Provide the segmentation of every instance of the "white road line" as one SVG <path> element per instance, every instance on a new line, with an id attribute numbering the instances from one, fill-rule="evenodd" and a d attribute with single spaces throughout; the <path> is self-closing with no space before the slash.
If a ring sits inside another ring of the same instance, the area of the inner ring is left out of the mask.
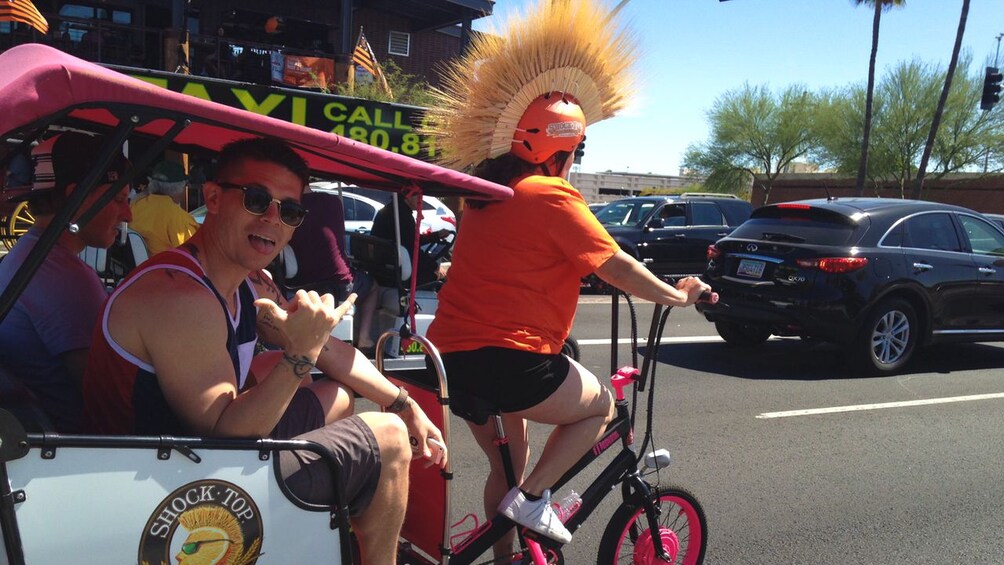
<path id="1" fill-rule="evenodd" d="M 699 343 L 722 342 L 722 338 L 718 336 L 685 336 L 683 337 L 671 337 L 662 339 L 662 344 L 675 343 Z M 610 345 L 611 339 L 576 339 L 578 345 Z M 631 339 L 629 338 L 618 339 L 618 344 L 631 344 Z M 639 339 L 639 346 L 645 346 L 645 339 Z"/>
<path id="2" fill-rule="evenodd" d="M 990 393 L 985 394 L 925 399 L 909 401 L 854 405 L 812 409 L 772 412 L 762 413 L 756 416 L 757 419 L 765 419 L 824 414 L 893 408 L 972 401 L 1004 398 L 1004 393 Z"/>

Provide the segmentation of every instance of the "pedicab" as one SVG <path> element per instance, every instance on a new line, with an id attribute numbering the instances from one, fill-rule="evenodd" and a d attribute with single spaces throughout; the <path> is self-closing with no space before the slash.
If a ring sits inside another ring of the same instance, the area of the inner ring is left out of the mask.
<path id="1" fill-rule="evenodd" d="M 202 438 L 198 437 L 73 435 L 56 433 L 18 377 L 0 365 L 0 526 L 3 530 L 0 564 L 111 563 L 165 564 L 170 563 L 353 563 L 354 554 L 345 504 L 313 505 L 295 498 L 277 477 L 278 450 L 309 450 L 330 461 L 330 453 L 315 443 L 292 440 Z M 0 148 L 0 169 L 18 145 L 31 143 L 47 132 L 72 130 L 105 134 L 103 157 L 75 190 L 9 284 L 0 293 L 0 321 L 6 316 L 63 230 L 85 224 L 127 184 L 135 180 L 166 149 L 208 157 L 230 141 L 257 136 L 277 137 L 291 144 L 319 179 L 362 185 L 390 191 L 415 190 L 432 195 L 504 200 L 513 194 L 505 187 L 324 132 L 165 90 L 34 43 L 0 53 L 0 128 L 5 142 Z M 71 222 L 115 153 L 126 143 L 132 167 L 101 196 L 95 205 Z M 447 433 L 446 406 L 427 407 L 429 416 Z M 436 477 L 442 494 L 444 477 Z"/>

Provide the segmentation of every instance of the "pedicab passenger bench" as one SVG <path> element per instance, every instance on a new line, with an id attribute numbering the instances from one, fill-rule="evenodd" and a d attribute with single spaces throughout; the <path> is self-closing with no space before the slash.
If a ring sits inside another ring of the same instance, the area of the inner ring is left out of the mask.
<path id="1" fill-rule="evenodd" d="M 201 555 L 210 561 L 226 555 L 228 563 L 351 563 L 352 553 L 345 508 L 314 505 L 296 499 L 277 478 L 278 450 L 310 450 L 322 458 L 330 457 L 324 448 L 312 442 L 158 436 L 105 436 L 56 434 L 22 383 L 0 366 L 0 522 L 3 544 L 0 548 L 0 565 L 72 563 L 136 563 L 140 565 L 175 563 L 182 557 Z"/>

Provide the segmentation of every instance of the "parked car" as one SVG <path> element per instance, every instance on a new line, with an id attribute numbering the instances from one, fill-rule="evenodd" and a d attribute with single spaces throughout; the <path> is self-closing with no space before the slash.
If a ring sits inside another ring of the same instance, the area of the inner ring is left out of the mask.
<path id="1" fill-rule="evenodd" d="M 592 203 L 588 204 L 588 209 L 595 214 L 599 212 L 602 209 L 607 206 L 608 202 L 600 202 L 598 203 Z"/>
<path id="2" fill-rule="evenodd" d="M 892 199 L 853 198 L 808 200 L 765 206 L 754 211 L 750 220 L 708 249 L 707 281 L 720 296 L 718 304 L 703 303 L 696 305 L 729 344 L 754 345 L 765 341 L 771 334 L 800 336 L 845 344 L 851 360 L 868 374 L 888 374 L 903 368 L 919 346 L 946 341 L 991 341 L 1004 339 L 1004 233 L 985 217 L 969 209 L 939 203 Z"/>
<path id="3" fill-rule="evenodd" d="M 623 198 L 610 203 L 597 213 L 597 218 L 626 252 L 643 262 L 657 275 L 670 275 L 701 274 L 706 266 L 706 251 L 709 245 L 728 234 L 749 217 L 752 210 L 751 204 L 732 195 L 695 193 L 685 193 L 680 195 Z"/>
<path id="4" fill-rule="evenodd" d="M 378 211 L 391 200 L 386 191 L 349 185 L 339 187 L 338 183 L 322 182 L 311 183 L 311 190 L 336 193 L 340 190 L 344 200 L 347 232 L 370 233 L 374 219 Z M 422 233 L 444 229 L 456 233 L 457 223 L 455 213 L 440 200 L 431 196 L 423 195 L 423 216 L 421 226 Z M 412 211 L 413 216 L 417 218 L 417 212 Z"/>
<path id="5" fill-rule="evenodd" d="M 372 229 L 372 225 L 377 212 L 383 207 L 384 203 L 376 199 L 349 191 L 347 188 L 342 188 L 341 194 L 345 219 L 345 233 L 369 233 Z M 338 184 L 330 182 L 315 182 L 310 185 L 312 191 L 337 195 L 339 191 Z"/>
<path id="6" fill-rule="evenodd" d="M 983 214 L 988 218 L 996 224 L 1004 231 L 1004 215 L 1000 214 Z"/>
<path id="7" fill-rule="evenodd" d="M 423 205 L 422 228 L 422 233 L 444 230 L 456 232 L 457 228 L 457 220 L 454 212 L 441 201 L 435 197 L 429 196 L 423 196 Z M 412 214 L 417 217 L 417 212 Z"/>

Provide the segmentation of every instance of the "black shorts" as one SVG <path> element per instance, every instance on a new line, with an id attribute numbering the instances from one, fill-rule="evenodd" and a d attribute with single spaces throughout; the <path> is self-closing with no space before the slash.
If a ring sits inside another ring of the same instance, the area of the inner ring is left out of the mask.
<path id="1" fill-rule="evenodd" d="M 378 484 L 381 466 L 379 449 L 372 430 L 356 415 L 325 426 L 323 409 L 314 392 L 302 387 L 295 394 L 282 418 L 271 435 L 275 439 L 299 439 L 312 441 L 328 448 L 338 463 L 340 488 L 348 505 L 351 516 L 358 516 L 369 506 Z M 282 451 L 279 455 L 280 473 L 292 493 L 305 502 L 316 504 L 335 504 L 335 491 L 330 470 L 315 453 L 307 451 Z"/>
<path id="2" fill-rule="evenodd" d="M 568 375 L 570 366 L 568 358 L 561 354 L 549 355 L 498 347 L 486 347 L 471 351 L 442 353 L 451 399 L 451 408 L 456 415 L 480 423 L 484 422 L 481 417 L 471 417 L 471 407 L 466 405 L 464 396 L 469 395 L 488 402 L 503 413 L 520 411 L 535 406 L 549 397 L 557 390 Z"/>

